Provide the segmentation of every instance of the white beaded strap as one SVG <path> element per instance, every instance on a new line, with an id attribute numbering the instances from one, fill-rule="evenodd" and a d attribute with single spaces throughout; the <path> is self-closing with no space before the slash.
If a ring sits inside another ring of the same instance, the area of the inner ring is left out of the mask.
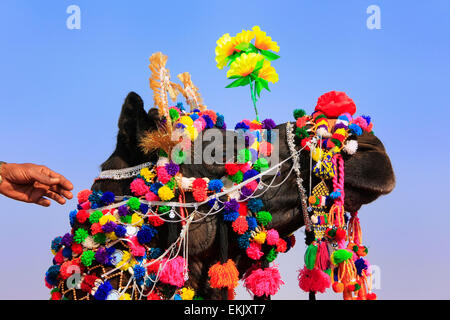
<path id="1" fill-rule="evenodd" d="M 295 151 L 295 136 L 293 133 L 293 127 L 291 123 L 287 122 L 286 126 L 287 140 L 288 145 L 291 155 L 293 159 L 293 168 L 296 173 L 297 177 L 296 181 L 300 194 L 302 211 L 306 230 L 310 232 L 311 225 L 311 221 L 307 210 L 307 206 L 306 191 L 303 186 L 303 179 L 301 178 L 300 165 L 300 152 Z M 311 140 L 315 140 L 316 136 Z"/>
<path id="2" fill-rule="evenodd" d="M 148 167 L 155 165 L 151 162 L 147 162 L 136 166 L 122 169 L 106 170 L 101 172 L 97 178 L 94 180 L 101 180 L 105 179 L 120 180 L 131 178 L 137 176 L 143 168 Z"/>

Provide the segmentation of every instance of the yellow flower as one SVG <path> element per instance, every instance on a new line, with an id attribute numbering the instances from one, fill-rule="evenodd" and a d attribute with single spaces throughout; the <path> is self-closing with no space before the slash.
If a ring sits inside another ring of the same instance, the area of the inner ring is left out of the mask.
<path id="1" fill-rule="evenodd" d="M 276 72 L 275 68 L 271 66 L 271 64 L 268 60 L 264 60 L 263 66 L 260 70 L 257 76 L 268 81 L 269 82 L 275 83 L 278 82 L 279 78 L 277 73 Z"/>
<path id="2" fill-rule="evenodd" d="M 255 25 L 252 29 L 255 36 L 255 47 L 262 50 L 272 50 L 276 52 L 278 52 L 280 48 L 279 47 L 276 42 L 272 41 L 271 37 L 266 35 L 266 32 L 261 31 L 260 27 Z"/>
<path id="3" fill-rule="evenodd" d="M 188 287 L 188 288 L 185 287 L 181 289 L 181 296 L 182 300 L 193 300 L 194 296 L 195 296 L 195 292 L 192 288 Z"/>
<path id="4" fill-rule="evenodd" d="M 242 32 L 237 34 L 235 37 L 231 37 L 228 32 L 216 41 L 217 45 L 215 50 L 216 56 L 217 68 L 222 69 L 227 63 L 227 57 L 231 56 L 235 52 L 241 51 L 234 48 L 241 43 L 249 43 L 254 37 L 254 32 L 247 30 L 242 30 Z"/>
<path id="5" fill-rule="evenodd" d="M 229 33 L 227 33 L 217 40 L 217 45 L 215 50 L 216 56 L 217 67 L 222 70 L 224 66 L 226 66 L 227 62 L 226 58 L 234 53 L 235 49 L 234 50 L 235 45 L 234 42 L 235 38 L 230 37 Z"/>
<path id="6" fill-rule="evenodd" d="M 244 53 L 237 58 L 230 66 L 230 70 L 227 73 L 227 77 L 229 78 L 232 76 L 240 76 L 244 77 L 252 73 L 256 66 L 257 62 L 264 58 L 261 54 L 253 53 L 248 54 Z"/>

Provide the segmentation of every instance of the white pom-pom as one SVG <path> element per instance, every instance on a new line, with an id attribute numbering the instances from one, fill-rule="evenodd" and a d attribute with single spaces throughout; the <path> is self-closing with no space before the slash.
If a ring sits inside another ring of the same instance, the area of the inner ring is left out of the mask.
<path id="1" fill-rule="evenodd" d="M 321 127 L 319 128 L 318 128 L 316 132 L 317 136 L 325 138 L 330 137 L 331 135 L 326 128 L 322 127 Z"/>
<path id="2" fill-rule="evenodd" d="M 166 157 L 160 157 L 157 162 L 156 166 L 158 167 L 165 166 L 165 164 L 169 163 L 169 159 Z"/>
<path id="3" fill-rule="evenodd" d="M 311 215 L 311 222 L 315 224 L 318 223 L 318 217 L 313 215 L 312 217 Z"/>
<path id="4" fill-rule="evenodd" d="M 357 140 L 349 140 L 345 145 L 343 149 L 347 154 L 352 155 L 356 153 L 358 148 L 358 144 Z"/>

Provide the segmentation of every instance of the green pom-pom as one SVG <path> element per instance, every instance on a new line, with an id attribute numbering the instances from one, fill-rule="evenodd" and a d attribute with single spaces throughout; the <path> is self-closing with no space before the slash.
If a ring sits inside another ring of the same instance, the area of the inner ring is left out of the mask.
<path id="1" fill-rule="evenodd" d="M 269 252 L 266 256 L 266 260 L 269 262 L 273 262 L 276 258 L 278 254 L 278 252 L 274 249 L 276 248 L 271 248 L 271 250 Z"/>
<path id="2" fill-rule="evenodd" d="M 318 248 L 316 245 L 310 244 L 307 249 L 305 253 L 305 258 L 304 256 L 305 264 L 306 268 L 310 270 L 314 269 L 315 264 L 317 255 Z"/>
<path id="3" fill-rule="evenodd" d="M 246 163 L 252 160 L 252 158 L 251 153 L 249 149 L 242 149 L 238 151 L 237 159 L 238 163 Z"/>
<path id="4" fill-rule="evenodd" d="M 95 257 L 95 252 L 91 250 L 88 250 L 84 252 L 83 253 L 81 256 L 81 263 L 87 267 L 91 266 L 93 261 Z"/>
<path id="5" fill-rule="evenodd" d="M 92 212 L 89 218 L 89 220 L 91 223 L 92 224 L 97 223 L 99 220 L 103 215 L 101 211 L 97 210 L 93 212 Z"/>
<path id="6" fill-rule="evenodd" d="M 295 131 L 295 134 L 301 139 L 303 139 L 309 137 L 309 133 L 307 131 L 304 127 L 301 128 L 297 127 Z"/>
<path id="7" fill-rule="evenodd" d="M 172 120 L 172 121 L 176 121 L 180 116 L 178 111 L 175 109 L 173 108 L 169 110 L 169 114 Z"/>
<path id="8" fill-rule="evenodd" d="M 131 215 L 127 215 L 125 216 L 121 216 L 120 219 L 122 223 L 130 224 L 132 220 L 132 216 Z"/>
<path id="9" fill-rule="evenodd" d="M 138 198 L 134 197 L 130 198 L 127 202 L 127 204 L 131 209 L 135 210 L 139 210 L 140 206 L 140 202 Z"/>
<path id="10" fill-rule="evenodd" d="M 324 271 L 327 275 L 331 277 L 331 268 L 325 270 Z"/>
<path id="11" fill-rule="evenodd" d="M 336 235 L 336 229 L 331 229 L 331 230 L 327 232 L 329 233 L 327 233 L 330 238 L 334 238 Z"/>
<path id="12" fill-rule="evenodd" d="M 193 300 L 204 300 L 204 298 L 200 296 L 194 296 Z"/>
<path id="13" fill-rule="evenodd" d="M 343 262 L 351 258 L 352 258 L 353 254 L 347 250 L 345 249 L 339 249 L 334 252 L 331 257 L 331 261 L 335 264 L 338 264 Z"/>
<path id="14" fill-rule="evenodd" d="M 230 181 L 232 181 L 236 183 L 239 183 L 243 181 L 243 173 L 240 171 L 239 171 L 234 175 L 228 177 L 232 180 Z"/>
<path id="15" fill-rule="evenodd" d="M 74 236 L 74 241 L 79 244 L 80 244 L 86 239 L 88 235 L 88 231 L 82 228 L 80 228 L 76 230 Z"/>
<path id="16" fill-rule="evenodd" d="M 258 222 L 264 226 L 265 226 L 271 222 L 272 220 L 272 215 L 267 211 L 259 211 L 256 216 Z"/>
<path id="17" fill-rule="evenodd" d="M 352 251 L 356 253 L 358 252 L 359 248 L 357 245 L 353 245 L 355 246 L 352 246 Z"/>
<path id="18" fill-rule="evenodd" d="M 160 149 L 159 149 L 158 153 L 160 157 L 166 157 L 167 159 L 168 156 L 166 152 L 164 150 Z"/>
<path id="19" fill-rule="evenodd" d="M 361 286 L 357 283 L 353 286 L 355 286 L 355 290 L 353 291 L 357 291 L 361 289 Z"/>
<path id="20" fill-rule="evenodd" d="M 341 147 L 342 144 L 341 141 L 340 141 L 337 139 L 332 138 L 331 140 L 337 147 Z"/>
<path id="21" fill-rule="evenodd" d="M 177 151 L 172 152 L 172 161 L 177 164 L 181 164 L 185 162 L 186 156 L 185 152 L 184 152 L 181 150 Z"/>
<path id="22" fill-rule="evenodd" d="M 162 213 L 166 213 L 170 211 L 171 209 L 171 207 L 169 206 L 160 206 L 158 209 L 159 212 Z"/>
<path id="23" fill-rule="evenodd" d="M 106 236 L 105 234 L 100 232 L 100 233 L 95 234 L 93 237 L 94 241 L 100 244 L 105 244 L 106 242 Z"/>
<path id="24" fill-rule="evenodd" d="M 260 158 L 254 163 L 253 168 L 254 169 L 260 172 L 262 172 L 268 169 L 269 167 L 267 159 L 263 158 Z"/>
<path id="25" fill-rule="evenodd" d="M 173 190 L 174 186 L 175 188 L 175 184 L 176 182 L 174 176 L 166 185 L 167 186 L 171 189 Z"/>
<path id="26" fill-rule="evenodd" d="M 306 115 L 306 114 L 305 110 L 301 109 L 295 109 L 293 113 L 295 119 L 297 119 Z"/>

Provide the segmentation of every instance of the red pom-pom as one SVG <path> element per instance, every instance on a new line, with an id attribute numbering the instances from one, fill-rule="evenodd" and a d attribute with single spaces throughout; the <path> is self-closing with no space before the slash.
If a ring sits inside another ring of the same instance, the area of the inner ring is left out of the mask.
<path id="1" fill-rule="evenodd" d="M 276 245 L 276 251 L 278 252 L 282 252 L 280 253 L 286 252 L 287 248 L 287 244 L 286 241 L 280 238 L 277 242 Z"/>
<path id="2" fill-rule="evenodd" d="M 235 232 L 240 235 L 244 234 L 248 229 L 248 223 L 245 217 L 245 216 L 240 215 L 232 224 L 232 227 Z"/>
<path id="3" fill-rule="evenodd" d="M 296 122 L 296 126 L 299 128 L 301 128 L 305 126 L 307 122 L 308 118 L 304 116 L 302 117 L 297 118 Z"/>
<path id="4" fill-rule="evenodd" d="M 79 205 L 80 204 L 85 202 L 89 200 L 88 199 L 92 192 L 93 191 L 89 190 L 85 189 L 87 190 L 83 190 L 79 192 L 78 191 L 77 197 Z"/>
<path id="5" fill-rule="evenodd" d="M 149 262 L 153 264 L 151 264 L 147 266 L 147 272 L 150 273 L 154 273 L 156 274 L 158 272 L 161 262 L 154 259 L 149 261 Z"/>
<path id="6" fill-rule="evenodd" d="M 329 118 L 336 118 L 340 115 L 347 112 L 352 116 L 356 111 L 356 106 L 352 99 L 347 96 L 345 92 L 331 91 L 326 93 L 319 97 L 317 104 L 314 111 L 320 111 L 324 114 Z"/>
<path id="7" fill-rule="evenodd" d="M 62 299 L 62 295 L 61 292 L 57 291 L 56 291 L 52 293 L 51 296 L 51 300 L 60 300 Z"/>
<path id="8" fill-rule="evenodd" d="M 206 200 L 207 198 L 207 184 L 205 180 L 201 178 L 198 178 L 194 180 L 192 184 L 193 195 L 194 199 L 198 202 L 202 202 Z"/>
<path id="9" fill-rule="evenodd" d="M 291 244 L 291 248 L 293 248 L 296 242 L 296 239 L 294 234 L 293 234 L 290 236 L 289 237 Z"/>
<path id="10" fill-rule="evenodd" d="M 303 291 L 308 292 L 319 292 L 324 293 L 326 289 L 331 286 L 331 280 L 330 276 L 317 268 L 310 270 L 305 267 L 299 271 L 298 279 L 299 281 L 299 286 Z"/>
<path id="11" fill-rule="evenodd" d="M 301 140 L 301 146 L 305 148 L 304 149 L 307 151 L 310 151 L 310 147 L 306 144 L 312 139 L 308 137 L 309 138 L 305 138 Z"/>
<path id="12" fill-rule="evenodd" d="M 154 214 L 153 214 L 148 217 L 148 221 L 152 226 L 157 227 L 158 227 L 164 224 L 165 222 L 165 221 L 161 219 L 158 215 Z"/>
<path id="13" fill-rule="evenodd" d="M 88 214 L 88 212 L 84 210 L 81 210 L 77 212 L 76 217 L 76 218 L 79 223 L 83 223 L 89 218 L 90 214 L 89 212 Z"/>
<path id="14" fill-rule="evenodd" d="M 76 255 L 78 255 L 82 253 L 83 252 L 83 248 L 81 244 L 75 243 L 73 243 L 71 247 L 72 253 Z"/>
<path id="15" fill-rule="evenodd" d="M 377 295 L 375 293 L 371 292 L 367 294 L 366 297 L 367 300 L 375 300 L 377 299 Z"/>
<path id="16" fill-rule="evenodd" d="M 82 282 L 81 283 L 81 290 L 87 293 L 90 293 L 95 283 L 95 281 L 99 278 L 95 275 L 93 274 L 91 275 L 85 275 Z"/>
<path id="17" fill-rule="evenodd" d="M 60 265 L 65 261 L 64 257 L 62 253 L 62 249 L 60 249 L 57 253 L 54 258 L 56 263 Z"/>
<path id="18" fill-rule="evenodd" d="M 147 300 L 162 300 L 160 296 L 157 293 L 153 292 L 151 293 L 147 296 Z"/>
<path id="19" fill-rule="evenodd" d="M 104 232 L 102 230 L 102 226 L 97 222 L 92 224 L 90 230 L 91 228 L 91 234 L 94 235 L 98 233 Z"/>
<path id="20" fill-rule="evenodd" d="M 247 216 L 248 211 L 247 202 L 243 202 L 239 203 L 239 209 L 238 211 L 241 216 Z"/>
<path id="21" fill-rule="evenodd" d="M 226 163 L 225 166 L 225 170 L 226 170 L 228 175 L 235 175 L 239 170 L 239 166 L 238 164 L 230 163 Z"/>
<path id="22" fill-rule="evenodd" d="M 338 243 L 339 242 L 345 239 L 346 237 L 346 231 L 344 229 L 340 228 L 339 227 L 336 231 L 335 239 Z"/>

